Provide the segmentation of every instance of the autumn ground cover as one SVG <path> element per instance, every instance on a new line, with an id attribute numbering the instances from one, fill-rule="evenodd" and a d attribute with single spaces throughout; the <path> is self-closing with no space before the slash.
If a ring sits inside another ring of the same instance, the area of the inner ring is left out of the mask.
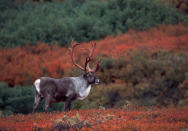
<path id="1" fill-rule="evenodd" d="M 32 84 L 35 79 L 41 76 L 48 76 L 52 77 L 57 78 L 65 76 L 69 76 L 72 68 L 71 60 L 69 54 L 68 49 L 63 47 L 59 47 L 55 45 L 50 46 L 46 44 L 40 42 L 35 46 L 30 46 L 28 45 L 24 47 L 18 47 L 9 49 L 3 48 L 0 49 L 0 81 L 4 81 L 8 83 L 13 86 L 18 84 L 19 85 L 28 85 Z M 188 26 L 181 25 L 172 25 L 166 26 L 162 25 L 157 27 L 154 27 L 147 31 L 138 32 L 131 30 L 127 33 L 123 34 L 119 34 L 118 36 L 109 36 L 102 40 L 98 41 L 93 41 L 97 43 L 97 48 L 95 51 L 95 55 L 100 58 L 103 57 L 118 58 L 124 55 L 126 51 L 131 50 L 144 50 L 148 51 L 161 50 L 165 50 L 186 51 L 188 48 L 187 37 L 188 39 Z M 87 47 L 89 43 L 83 43 L 83 47 Z M 80 63 L 82 57 L 79 55 L 77 57 Z M 84 52 L 82 49 L 76 52 L 79 53 Z"/>
<path id="2" fill-rule="evenodd" d="M 0 130 L 39 130 L 43 129 L 44 130 L 58 130 L 67 129 L 71 130 L 75 129 L 88 130 L 124 130 L 129 131 L 127 130 L 134 131 L 138 130 L 141 131 L 181 131 L 188 131 L 188 107 L 176 108 L 161 109 L 152 107 L 136 107 L 128 107 L 124 109 L 101 109 L 79 110 L 75 110 L 68 112 L 55 112 L 44 114 L 46 113 L 39 113 L 24 115 L 17 115 L 6 117 L 0 117 Z"/>
<path id="3" fill-rule="evenodd" d="M 148 131 L 152 130 L 161 131 L 165 130 L 169 131 L 173 130 L 184 131 L 188 130 L 188 106 L 173 108 L 164 108 L 160 109 L 155 107 L 148 107 L 140 108 L 123 106 L 122 109 L 104 109 L 73 110 L 69 112 L 38 113 L 25 115 L 16 114 L 12 116 L 0 116 L 0 130 L 50 130 L 74 129 L 89 130 L 139 130 Z M 70 57 L 67 48 L 61 47 L 54 45 L 50 46 L 44 43 L 39 42 L 36 46 L 32 46 L 28 45 L 24 47 L 19 47 L 7 49 L 5 48 L 0 48 L 0 81 L 8 82 L 7 83 L 12 86 L 17 85 L 31 85 L 35 79 L 41 76 L 48 76 L 58 78 L 65 76 L 72 76 L 72 69 L 73 69 Z M 186 52 L 188 48 L 187 37 L 188 39 L 188 26 L 180 25 L 166 26 L 162 26 L 154 27 L 147 31 L 138 32 L 131 30 L 127 33 L 116 36 L 107 36 L 104 40 L 96 41 L 97 47 L 94 55 L 98 58 L 110 58 L 117 59 L 125 56 L 126 52 L 130 50 L 142 50 L 150 52 L 151 51 L 158 51 L 165 50 L 173 52 Z M 76 54 L 80 54 L 80 51 L 85 53 L 77 56 L 78 61 L 82 60 L 82 55 L 86 55 L 86 52 L 82 50 L 77 50 Z M 182 83 L 180 87 L 187 87 L 187 79 Z M 88 48 L 88 43 L 82 43 L 84 47 Z M 185 61 L 185 59 L 180 58 L 176 56 L 178 60 Z M 129 89 L 126 84 L 122 89 Z M 160 95 L 164 93 L 159 92 Z M 140 86 L 141 88 L 146 86 Z M 140 92 L 143 90 L 137 90 Z"/>

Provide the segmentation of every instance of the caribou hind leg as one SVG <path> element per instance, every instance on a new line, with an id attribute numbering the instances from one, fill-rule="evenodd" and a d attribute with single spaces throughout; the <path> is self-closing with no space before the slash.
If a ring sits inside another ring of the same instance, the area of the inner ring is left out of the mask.
<path id="1" fill-rule="evenodd" d="M 37 111 L 36 110 L 38 106 L 42 99 L 42 96 L 40 94 L 40 79 L 37 79 L 34 83 L 35 90 L 34 88 L 35 92 L 34 104 L 33 109 L 33 113 Z"/>
<path id="2" fill-rule="evenodd" d="M 41 98 L 40 93 L 39 95 L 37 91 L 35 91 L 35 97 L 33 109 L 33 113 L 37 111 L 36 110 L 38 106 L 42 99 L 42 96 Z"/>

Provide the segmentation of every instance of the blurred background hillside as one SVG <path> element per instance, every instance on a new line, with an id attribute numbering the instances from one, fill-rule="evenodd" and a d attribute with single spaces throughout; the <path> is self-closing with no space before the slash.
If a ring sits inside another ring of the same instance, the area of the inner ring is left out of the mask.
<path id="1" fill-rule="evenodd" d="M 74 109 L 105 108 L 125 108 L 128 106 L 150 106 L 169 107 L 188 106 L 188 30 L 188 11 L 188 4 L 186 0 L 37 0 L 0 0 L 0 82 L 0 105 L 1 115 L 16 113 L 30 113 L 33 105 L 33 89 L 32 84 L 34 80 L 42 76 L 46 76 L 56 78 L 60 78 L 66 76 L 77 76 L 83 73 L 72 66 L 71 60 L 67 49 L 72 39 L 80 43 L 87 48 L 90 42 L 96 42 L 97 46 L 94 56 L 96 60 L 102 58 L 103 62 L 97 75 L 101 79 L 101 84 L 93 88 L 88 98 L 83 101 L 74 101 Z M 88 53 L 77 49 L 77 60 L 80 64 L 84 61 L 83 57 Z M 63 107 L 63 103 L 54 104 L 51 110 L 57 110 L 61 111 Z M 43 110 L 41 105 L 39 111 Z"/>

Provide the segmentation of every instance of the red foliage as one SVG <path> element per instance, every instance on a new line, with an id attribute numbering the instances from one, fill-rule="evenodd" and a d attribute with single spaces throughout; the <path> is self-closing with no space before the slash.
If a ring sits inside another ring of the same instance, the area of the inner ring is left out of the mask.
<path id="1" fill-rule="evenodd" d="M 46 44 L 40 42 L 35 46 L 30 46 L 28 45 L 24 47 L 18 47 L 10 49 L 0 49 L 0 81 L 4 81 L 9 83 L 9 85 L 13 85 L 18 84 L 23 85 L 28 84 L 32 84 L 35 79 L 41 76 L 47 76 L 51 77 L 58 78 L 69 75 L 71 70 L 72 65 L 69 54 L 67 48 L 59 47 L 55 45 L 49 46 Z M 178 25 L 172 26 L 160 26 L 157 28 L 152 28 L 148 31 L 138 32 L 131 30 L 127 33 L 115 37 L 113 36 L 109 36 L 104 39 L 105 40 L 95 41 L 97 43 L 97 47 L 95 51 L 95 55 L 102 56 L 117 58 L 124 55 L 126 51 L 131 49 L 134 50 L 138 50 L 142 49 L 147 50 L 160 50 L 162 49 L 167 50 L 171 50 L 186 51 L 188 48 L 188 26 Z M 79 55 L 77 58 L 80 63 L 85 63 L 81 59 L 83 55 Z M 83 43 L 82 47 L 88 47 L 87 43 Z M 77 53 L 83 52 L 83 50 L 77 50 Z M 81 54 L 86 54 L 85 52 Z"/>
<path id="2" fill-rule="evenodd" d="M 88 126 L 83 127 L 82 130 L 126 130 L 153 131 L 159 131 L 174 130 L 174 131 L 186 129 L 188 128 L 188 107 L 176 108 L 161 109 L 151 108 L 144 108 L 138 107 L 140 108 L 133 108 L 135 109 L 130 108 L 124 109 L 112 109 L 104 110 L 100 109 L 82 110 L 75 110 L 68 112 L 57 113 L 55 112 L 46 114 L 44 113 L 40 113 L 25 115 L 17 115 L 9 117 L 1 117 L 0 120 L 0 129 L 18 130 L 33 130 L 41 128 L 45 130 L 53 129 L 54 125 L 54 124 L 57 119 L 65 117 L 65 115 L 70 118 L 75 116 L 75 114 L 79 114 L 80 118 L 81 119 L 86 121 L 90 123 L 90 127 Z"/>
<path id="3" fill-rule="evenodd" d="M 60 77 L 65 74 L 69 71 L 69 67 L 71 67 L 71 63 L 69 60 L 68 53 L 66 49 L 64 48 L 60 48 L 54 45 L 55 46 L 49 46 L 45 44 L 41 43 L 37 43 L 39 44 L 36 46 L 31 47 L 31 46 L 13 48 L 11 49 L 0 49 L 0 60 L 1 58 L 0 66 L 1 70 L 0 71 L 0 81 L 5 81 L 9 83 L 10 84 L 31 84 L 31 81 L 43 75 L 47 75 L 55 78 Z"/>

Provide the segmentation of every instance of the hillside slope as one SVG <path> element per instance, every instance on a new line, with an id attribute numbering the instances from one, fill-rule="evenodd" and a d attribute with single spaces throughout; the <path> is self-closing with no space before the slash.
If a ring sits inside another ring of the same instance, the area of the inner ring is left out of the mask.
<path id="1" fill-rule="evenodd" d="M 8 117 L 4 117 L 0 118 L 1 123 L 0 124 L 0 130 L 13 130 L 17 131 L 22 130 L 62 130 L 84 130 L 82 131 L 91 130 L 113 130 L 120 131 L 124 130 L 129 131 L 135 130 L 146 131 L 175 131 L 179 130 L 183 131 L 188 129 L 188 107 L 184 107 L 182 108 L 170 108 L 166 109 L 146 108 L 140 108 L 114 109 L 102 110 L 104 109 L 81 110 L 75 110 L 68 112 L 57 113 L 57 112 L 50 113 L 44 114 L 46 113 L 40 113 L 25 115 L 17 115 Z"/>
<path id="2" fill-rule="evenodd" d="M 35 79 L 41 76 L 48 76 L 52 77 L 57 78 L 70 75 L 72 69 L 72 65 L 68 49 L 63 47 L 59 47 L 55 45 L 49 46 L 45 44 L 39 42 L 36 46 L 32 46 L 32 47 L 28 45 L 24 47 L 18 47 L 10 49 L 2 48 L 0 50 L 0 81 L 4 81 L 12 85 L 27 85 L 32 84 Z M 154 27 L 147 31 L 138 32 L 131 30 L 127 33 L 123 34 L 119 34 L 118 36 L 107 36 L 104 40 L 96 41 L 97 47 L 95 51 L 95 56 L 100 57 L 118 58 L 125 55 L 128 50 L 135 50 L 154 51 L 163 50 L 174 51 L 178 52 L 181 51 L 186 52 L 188 49 L 188 26 L 178 25 L 171 25 L 167 26 L 162 26 Z M 83 47 L 88 48 L 88 43 L 83 43 Z M 78 50 L 77 53 L 80 54 L 82 51 L 82 55 L 87 53 L 83 53 L 83 50 Z M 80 59 L 79 59 L 80 63 L 84 62 Z M 77 58 L 81 58 L 78 54 Z"/>

